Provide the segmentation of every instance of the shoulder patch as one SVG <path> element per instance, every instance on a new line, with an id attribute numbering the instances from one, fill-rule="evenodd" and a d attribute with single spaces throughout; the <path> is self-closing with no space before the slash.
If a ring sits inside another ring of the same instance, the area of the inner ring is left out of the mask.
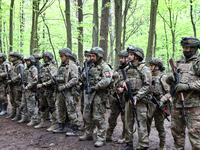
<path id="1" fill-rule="evenodd" d="M 110 72 L 105 72 L 106 77 L 107 76 L 110 76 Z"/>

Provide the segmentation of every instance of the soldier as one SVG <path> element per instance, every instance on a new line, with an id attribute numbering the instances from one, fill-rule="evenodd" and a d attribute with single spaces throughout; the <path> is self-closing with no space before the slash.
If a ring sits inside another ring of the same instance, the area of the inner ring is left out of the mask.
<path id="1" fill-rule="evenodd" d="M 43 83 L 37 84 L 37 88 L 40 88 L 40 104 L 39 108 L 41 112 L 41 120 L 40 124 L 34 127 L 34 128 L 38 129 L 39 128 L 43 128 L 47 127 L 46 121 L 46 117 L 50 111 L 51 115 L 51 121 L 52 119 L 51 126 L 46 130 L 49 131 L 53 131 L 56 127 L 56 116 L 57 116 L 56 112 L 55 101 L 56 101 L 55 96 L 55 87 L 54 82 L 52 78 L 50 73 L 51 72 L 53 76 L 56 75 L 57 69 L 55 65 L 55 64 L 52 63 L 53 56 L 54 55 L 50 52 L 47 51 L 43 53 L 42 57 L 44 61 L 44 63 L 41 68 L 40 73 L 41 82 Z M 51 71 L 49 72 L 48 70 L 49 70 Z"/>
<path id="2" fill-rule="evenodd" d="M 23 116 L 21 120 L 17 122 L 22 123 L 26 122 L 30 119 L 28 118 L 31 117 L 31 121 L 26 125 L 31 126 L 37 124 L 37 113 L 35 97 L 36 92 L 37 76 L 37 68 L 34 66 L 35 62 L 35 58 L 32 56 L 25 56 L 24 59 L 27 65 L 27 67 L 23 70 L 22 75 L 23 73 L 23 77 L 25 93 L 22 94 L 22 99 L 21 106 L 23 109 Z M 22 78 L 21 74 L 19 74 L 19 78 Z"/>
<path id="3" fill-rule="evenodd" d="M 90 98 L 91 104 L 89 107 L 88 99 L 88 95 L 85 89 L 84 98 L 84 107 L 83 118 L 85 122 L 85 133 L 84 135 L 79 137 L 79 140 L 83 141 L 86 140 L 93 140 L 93 124 L 94 124 L 98 127 L 97 134 L 97 142 L 95 142 L 94 146 L 99 147 L 105 145 L 106 141 L 106 126 L 104 113 L 106 112 L 105 104 L 106 102 L 106 96 L 105 94 L 106 88 L 110 83 L 112 79 L 112 74 L 113 74 L 111 69 L 107 63 L 103 61 L 104 52 L 102 48 L 98 47 L 93 47 L 90 52 L 91 54 L 91 59 L 94 64 L 89 68 L 90 91 Z M 83 73 L 83 77 L 85 81 L 85 73 Z"/>
<path id="4" fill-rule="evenodd" d="M 131 105 L 136 105 L 137 103 L 137 109 L 138 119 L 140 124 L 140 128 L 136 128 L 138 129 L 138 134 L 139 140 L 138 138 L 139 146 L 141 146 L 137 149 L 141 150 L 145 150 L 148 149 L 149 145 L 148 137 L 147 122 L 147 106 L 149 102 L 149 96 L 147 93 L 149 92 L 151 84 L 151 70 L 142 62 L 144 58 L 144 53 L 142 49 L 131 45 L 127 48 L 127 52 L 129 53 L 129 58 L 128 58 L 130 62 L 128 68 L 126 69 L 127 79 L 130 83 L 135 102 L 135 104 L 132 104 L 131 101 L 127 101 L 129 100 L 129 96 L 127 92 L 125 94 L 126 101 L 125 112 L 126 129 L 125 142 L 128 144 L 121 150 L 133 150 L 133 126 L 135 122 L 135 112 L 133 116 L 133 110 Z M 122 87 L 126 89 L 128 91 L 126 84 L 126 80 L 122 83 Z"/>
<path id="5" fill-rule="evenodd" d="M 10 70 L 10 66 L 11 67 L 9 62 L 5 60 L 7 59 L 7 57 L 5 53 L 0 53 L 0 116 L 7 114 L 7 108 L 8 102 L 6 88 L 7 76 L 7 74 L 6 65 L 9 71 Z"/>
<path id="6" fill-rule="evenodd" d="M 118 143 L 123 143 L 125 140 L 125 113 L 121 110 L 123 109 L 124 111 L 125 107 L 125 102 L 123 89 L 122 87 L 118 87 L 117 90 L 119 96 L 122 104 L 122 109 L 120 105 L 120 104 L 116 99 L 112 101 L 111 108 L 111 112 L 109 117 L 108 120 L 109 125 L 107 131 L 106 140 L 108 141 L 112 141 L 112 135 L 115 128 L 117 124 L 117 119 L 119 115 L 120 114 L 121 114 L 121 118 L 123 123 L 123 130 L 122 134 L 121 139 L 118 140 Z M 129 55 L 127 51 L 125 50 L 121 50 L 118 55 L 120 59 L 120 65 L 126 65 L 128 63 L 128 59 L 127 58 Z M 121 73 L 120 74 L 120 79 L 123 80 L 123 77 L 120 69 L 118 67 L 117 72 Z M 115 97 L 118 95 L 114 95 Z"/>
<path id="7" fill-rule="evenodd" d="M 161 107 L 170 106 L 170 102 L 171 96 L 169 92 L 170 92 L 170 88 L 166 82 L 166 78 L 167 76 L 163 73 L 162 73 L 165 69 L 164 65 L 163 67 L 163 61 L 159 58 L 154 58 L 156 57 L 149 59 L 150 68 L 152 72 L 152 83 L 151 92 L 160 104 Z M 151 110 L 152 117 L 149 121 L 149 127 L 151 127 L 152 121 L 154 117 L 155 122 L 155 126 L 159 134 L 160 142 L 160 150 L 166 150 L 166 145 L 165 147 L 166 139 L 165 141 L 166 134 L 164 126 L 164 120 L 165 118 L 159 109 L 160 108 L 154 107 L 154 110 L 152 107 Z M 164 110 L 166 110 L 165 108 Z M 149 130 L 150 132 L 150 129 Z"/>
<path id="8" fill-rule="evenodd" d="M 18 60 L 22 57 L 16 52 L 10 52 L 10 59 L 13 65 L 12 65 L 10 73 L 11 78 L 12 79 L 7 81 L 7 84 L 11 84 L 9 86 L 10 88 L 9 93 L 10 101 L 12 106 L 12 110 L 11 114 L 7 117 L 5 118 L 11 119 L 13 121 L 17 121 L 21 119 L 21 107 L 20 109 L 21 104 L 22 92 L 21 88 L 19 88 L 21 85 L 21 81 L 18 77 L 18 76 L 20 72 L 19 66 L 20 67 L 22 71 L 24 67 L 20 60 Z"/>
<path id="9" fill-rule="evenodd" d="M 57 102 L 58 112 L 59 120 L 58 118 L 59 126 L 56 130 L 52 131 L 55 133 L 59 133 L 66 132 L 65 128 L 63 127 L 65 126 L 66 112 L 68 113 L 68 117 L 71 121 L 71 127 L 72 131 L 65 134 L 68 136 L 73 136 L 78 135 L 78 124 L 77 107 L 77 103 L 74 99 L 74 90 L 75 86 L 78 82 L 78 68 L 76 64 L 72 61 L 70 59 L 72 56 L 71 50 L 68 48 L 63 48 L 59 50 L 60 57 L 62 62 L 61 65 L 58 70 L 56 78 L 60 86 L 59 85 L 57 96 Z M 64 96 L 61 92 L 63 91 L 66 96 L 66 99 Z"/>
<path id="10" fill-rule="evenodd" d="M 172 96 L 173 102 L 171 121 L 171 126 L 172 134 L 174 138 L 174 149 L 184 149 L 185 143 L 185 132 L 186 126 L 188 129 L 188 134 L 192 147 L 192 149 L 199 150 L 200 148 L 200 140 L 199 136 L 200 130 L 200 78 L 200 58 L 198 52 L 199 47 L 200 49 L 200 42 L 198 38 L 191 36 L 187 37 L 182 37 L 181 44 L 183 51 L 184 57 L 176 62 L 176 65 L 178 72 L 180 80 L 180 83 L 176 84 L 175 87 L 175 94 Z M 187 123 L 186 125 L 182 117 L 182 106 L 179 97 L 179 93 L 182 91 L 185 99 L 185 112 L 187 116 Z M 174 86 L 175 82 L 175 79 L 172 73 L 170 73 L 167 78 L 166 81 L 169 85 Z"/>
<path id="11" fill-rule="evenodd" d="M 35 64 L 36 68 L 37 66 L 41 67 L 42 65 L 40 61 L 41 58 L 42 60 L 42 57 L 38 54 L 33 54 L 33 56 L 35 59 Z"/>

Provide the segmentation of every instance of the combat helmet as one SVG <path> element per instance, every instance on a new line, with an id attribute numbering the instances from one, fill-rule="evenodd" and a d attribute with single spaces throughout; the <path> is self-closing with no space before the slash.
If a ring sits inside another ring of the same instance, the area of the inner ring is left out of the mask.
<path id="1" fill-rule="evenodd" d="M 149 60 L 149 64 L 153 64 L 157 66 L 158 66 L 160 71 L 164 71 L 165 69 L 165 67 L 163 65 L 163 61 L 159 58 L 154 57 Z"/>
<path id="2" fill-rule="evenodd" d="M 100 58 L 104 57 L 104 50 L 100 47 L 93 47 L 90 51 L 91 54 L 95 54 L 100 57 L 102 57 Z"/>
<path id="3" fill-rule="evenodd" d="M 128 50 L 123 50 L 118 53 L 119 58 L 120 56 L 124 57 L 128 57 L 129 55 L 127 51 Z"/>
<path id="4" fill-rule="evenodd" d="M 45 56 L 49 57 L 50 60 L 54 59 L 53 58 L 53 54 L 51 52 L 47 51 L 45 52 L 43 52 L 42 57 L 43 59 Z"/>
<path id="5" fill-rule="evenodd" d="M 140 57 L 139 61 L 140 60 L 141 62 L 144 58 L 144 54 L 143 49 L 142 49 L 139 47 L 135 47 L 132 45 L 130 45 L 127 49 L 128 54 L 129 53 L 133 53 Z"/>
<path id="6" fill-rule="evenodd" d="M 7 55 L 4 53 L 0 53 L 0 57 L 2 57 L 4 61 L 7 59 Z"/>
<path id="7" fill-rule="evenodd" d="M 68 48 L 63 48 L 59 50 L 59 54 L 64 54 L 65 56 L 69 56 L 73 57 L 72 54 L 71 50 Z"/>
<path id="8" fill-rule="evenodd" d="M 24 58 L 25 62 L 27 60 L 29 60 L 34 63 L 35 61 L 35 60 L 34 56 L 30 55 L 31 56 L 25 56 Z"/>
<path id="9" fill-rule="evenodd" d="M 84 52 L 84 56 L 85 55 L 91 56 L 90 51 L 90 49 L 86 49 Z"/>
<path id="10" fill-rule="evenodd" d="M 17 52 L 10 52 L 9 56 L 10 55 L 11 56 L 18 57 L 18 59 L 21 59 L 21 55 Z"/>
<path id="11" fill-rule="evenodd" d="M 41 59 L 42 57 L 38 54 L 33 54 L 33 57 L 36 59 Z"/>

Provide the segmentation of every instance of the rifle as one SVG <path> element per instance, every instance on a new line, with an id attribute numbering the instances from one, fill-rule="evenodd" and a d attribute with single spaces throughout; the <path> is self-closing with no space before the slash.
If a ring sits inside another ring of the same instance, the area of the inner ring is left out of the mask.
<path id="1" fill-rule="evenodd" d="M 50 69 L 48 67 L 48 72 L 49 72 L 56 85 L 56 88 L 58 92 L 59 85 L 60 86 L 57 80 L 51 73 Z M 62 94 L 66 100 L 69 106 L 71 106 L 71 105 L 66 96 L 64 92 L 65 91 L 61 91 Z"/>
<path id="2" fill-rule="evenodd" d="M 174 75 L 175 81 L 175 85 L 179 83 L 180 83 L 179 75 L 175 66 L 174 58 L 172 58 L 169 60 L 170 64 L 170 65 L 172 69 Z M 186 124 L 187 122 L 187 120 L 185 112 L 185 108 L 184 97 L 183 92 L 180 92 L 179 94 L 179 98 L 181 102 L 182 108 L 183 118 L 185 122 Z M 173 96 L 175 92 L 175 90 L 171 90 L 170 94 Z"/>
<path id="3" fill-rule="evenodd" d="M 87 61 L 84 62 L 84 63 L 86 75 L 86 83 L 87 89 L 86 89 L 88 96 L 88 100 L 89 110 L 90 108 L 90 89 L 89 78 L 89 74 L 87 65 Z"/>
<path id="4" fill-rule="evenodd" d="M 12 86 L 12 80 L 10 74 L 10 72 L 8 70 L 8 65 L 6 65 L 6 69 L 9 81 L 10 80 L 11 80 L 10 87 L 12 98 L 14 101 L 14 98 Z"/>
<path id="5" fill-rule="evenodd" d="M 27 110 L 27 102 L 25 94 L 25 86 L 24 82 L 23 75 L 21 68 L 21 66 L 19 66 L 20 76 L 21 74 L 21 80 L 22 88 L 23 92 L 22 92 L 24 96 L 26 108 Z"/>
<path id="6" fill-rule="evenodd" d="M 128 89 L 129 97 L 132 103 L 132 107 L 134 111 L 137 123 L 139 128 L 140 128 L 139 120 L 138 119 L 136 106 L 134 105 L 135 99 L 134 101 L 133 95 L 130 84 L 131 83 L 127 81 L 126 84 L 126 85 Z M 124 68 L 126 67 L 121 67 L 119 68 L 123 71 L 122 72 L 123 75 L 125 82 L 127 78 Z"/>
<path id="7" fill-rule="evenodd" d="M 40 65 L 38 61 L 37 66 L 38 77 L 37 84 L 40 84 L 41 83 L 40 72 Z M 36 91 L 38 104 L 38 109 L 40 105 L 39 99 L 40 95 L 40 90 L 39 87 Z"/>
<path id="8" fill-rule="evenodd" d="M 124 109 L 123 109 L 121 101 L 118 93 L 117 90 L 116 90 L 114 94 L 116 98 L 120 105 L 122 111 L 124 112 Z"/>
<path id="9" fill-rule="evenodd" d="M 170 122 L 170 121 L 167 116 L 166 113 L 167 113 L 165 109 L 164 111 L 163 109 L 160 105 L 155 96 L 152 95 L 152 97 L 151 101 L 155 104 L 156 104 L 156 105 L 159 109 L 166 119 Z"/>

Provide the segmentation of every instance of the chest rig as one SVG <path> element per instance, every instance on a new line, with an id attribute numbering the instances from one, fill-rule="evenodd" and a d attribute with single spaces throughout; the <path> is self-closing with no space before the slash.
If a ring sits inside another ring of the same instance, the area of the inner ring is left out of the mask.
<path id="1" fill-rule="evenodd" d="M 48 70 L 49 66 L 48 65 L 46 66 L 42 66 L 40 72 L 40 77 L 42 82 L 45 82 L 51 79 L 51 77 L 49 73 L 48 74 Z M 51 65 L 51 64 L 50 63 L 50 65 Z"/>
<path id="2" fill-rule="evenodd" d="M 5 72 L 3 62 L 0 66 L 0 73 L 1 73 Z M 4 80 L 1 76 L 0 79 L 0 81 L 3 81 Z"/>
<path id="3" fill-rule="evenodd" d="M 11 80 L 14 76 L 15 78 L 18 74 L 18 67 L 22 67 L 18 65 L 20 65 L 20 63 L 18 63 L 13 66 L 11 66 L 11 71 L 10 76 L 11 74 Z"/>
<path id="4" fill-rule="evenodd" d="M 155 97 L 159 100 L 165 93 L 165 91 L 162 84 L 161 79 L 164 74 L 161 74 L 157 76 L 152 76 L 152 82 L 151 91 Z"/>
<path id="5" fill-rule="evenodd" d="M 26 68 L 23 73 L 24 81 L 25 85 L 29 84 L 27 83 L 29 82 L 34 78 L 31 71 L 31 68 L 27 69 L 29 68 Z"/>
<path id="6" fill-rule="evenodd" d="M 71 78 L 67 76 L 70 76 L 70 72 L 69 75 L 67 75 L 70 68 L 69 69 L 69 65 L 65 65 L 67 66 L 60 66 L 57 72 L 57 78 L 56 76 L 57 81 L 61 84 L 63 84 L 67 83 L 70 79 Z"/>

